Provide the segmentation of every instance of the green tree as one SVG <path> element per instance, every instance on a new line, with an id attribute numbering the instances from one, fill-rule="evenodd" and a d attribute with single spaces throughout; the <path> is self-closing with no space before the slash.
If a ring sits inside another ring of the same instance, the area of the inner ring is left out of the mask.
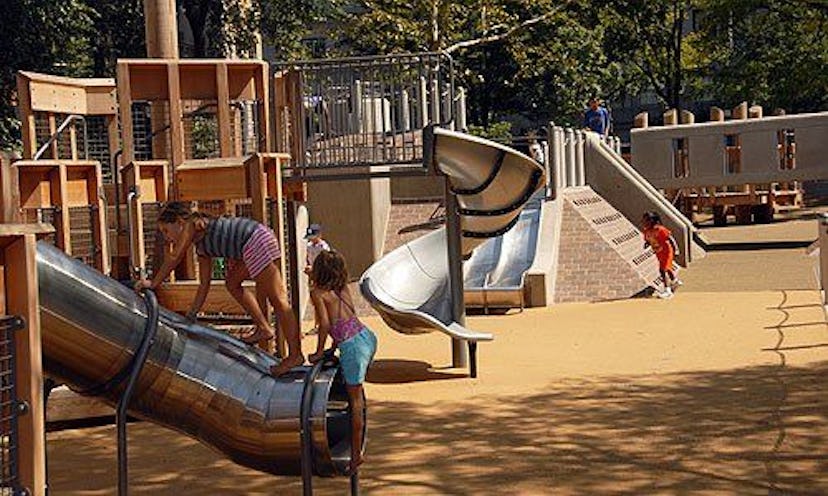
<path id="1" fill-rule="evenodd" d="M 706 0 L 701 3 L 703 15 L 702 27 L 697 34 L 696 42 L 705 78 L 704 90 L 723 105 L 731 106 L 745 100 L 761 104 L 771 109 L 779 107 L 794 112 L 815 111 L 828 109 L 828 3 L 815 1 L 749 0 L 734 2 L 723 0 Z"/>
<path id="2" fill-rule="evenodd" d="M 4 29 L 0 30 L 0 148 L 6 149 L 17 148 L 20 144 L 20 131 L 14 103 L 16 91 L 16 71 L 21 70 L 38 71 L 61 75 L 76 76 L 90 75 L 92 66 L 91 49 L 91 37 L 93 22 L 93 11 L 81 0 L 54 1 L 50 0 L 12 0 L 4 3 L 3 12 Z"/>
<path id="3" fill-rule="evenodd" d="M 618 91 L 614 76 L 619 73 L 618 66 L 607 61 L 601 48 L 604 33 L 595 8 L 587 0 L 558 1 L 550 0 L 417 0 L 410 2 L 395 0 L 377 0 L 363 3 L 363 10 L 347 16 L 342 35 L 342 45 L 359 54 L 375 54 L 443 50 L 454 56 L 459 83 L 469 89 L 469 112 L 472 122 L 488 127 L 492 123 L 506 119 L 513 122 L 519 133 L 552 119 L 561 123 L 573 124 L 579 120 L 585 99 L 593 93 Z"/>
<path id="4" fill-rule="evenodd" d="M 311 34 L 314 27 L 325 26 L 341 17 L 341 8 L 336 0 L 260 0 L 261 24 L 262 36 L 266 43 L 274 48 L 277 59 L 282 60 L 288 60 L 309 57 L 309 53 L 302 41 L 305 37 Z"/>
<path id="5" fill-rule="evenodd" d="M 115 67 L 118 58 L 137 58 L 146 56 L 145 41 L 145 32 L 142 0 L 120 0 L 116 2 L 109 0 L 85 0 L 84 2 L 89 9 L 92 25 L 88 34 L 90 38 L 89 48 L 92 50 L 89 56 L 92 60 L 91 74 L 95 77 L 114 77 Z"/>
<path id="6" fill-rule="evenodd" d="M 620 74 L 623 84 L 634 92 L 643 89 L 651 89 L 667 108 L 680 108 L 687 89 L 697 84 L 698 70 L 687 62 L 687 46 L 688 18 L 693 6 L 690 0 L 614 0 L 606 2 L 601 11 L 600 22 L 606 28 L 603 49 L 609 59 L 616 62 L 624 71 Z"/>

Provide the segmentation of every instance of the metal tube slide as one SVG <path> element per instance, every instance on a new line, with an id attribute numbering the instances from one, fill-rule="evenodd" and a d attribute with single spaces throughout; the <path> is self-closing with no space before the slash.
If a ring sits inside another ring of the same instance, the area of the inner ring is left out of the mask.
<path id="1" fill-rule="evenodd" d="M 221 452 L 236 463 L 255 469 L 279 475 L 299 475 L 301 452 L 299 429 L 303 381 L 307 368 L 297 369 L 278 379 L 269 375 L 269 367 L 278 360 L 254 347 L 247 346 L 223 333 L 192 323 L 174 313 L 161 309 L 157 333 L 146 363 L 135 384 L 134 395 L 128 410 L 130 414 L 189 435 Z M 124 390 L 123 376 L 138 349 L 147 317 L 143 300 L 128 288 L 66 255 L 51 245 L 40 241 L 36 250 L 40 290 L 42 341 L 44 369 L 48 375 L 78 391 L 94 394 L 113 406 Z M 326 368 L 321 371 L 313 386 L 311 418 L 315 474 L 323 476 L 346 475 L 350 457 L 350 420 L 346 388 L 337 368 Z"/>

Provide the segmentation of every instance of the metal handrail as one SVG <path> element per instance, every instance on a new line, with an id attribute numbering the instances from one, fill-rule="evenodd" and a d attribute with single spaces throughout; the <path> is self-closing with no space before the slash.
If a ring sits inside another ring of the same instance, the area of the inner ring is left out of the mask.
<path id="1" fill-rule="evenodd" d="M 141 371 L 147 359 L 150 348 L 154 341 L 158 326 L 159 314 L 159 307 L 155 293 L 148 289 L 143 292 L 147 310 L 147 318 L 141 342 L 135 353 L 134 363 L 122 395 L 117 405 L 116 414 L 118 454 L 118 496 L 126 496 L 128 492 L 128 459 L 126 426 L 127 420 L 127 408 Z"/>
<path id="2" fill-rule="evenodd" d="M 49 138 L 37 151 L 33 156 L 33 160 L 39 160 L 48 148 L 69 125 L 72 121 L 77 120 L 83 121 L 85 126 L 85 120 L 84 116 L 76 114 L 70 114 L 66 118 Z M 84 151 L 85 155 L 88 155 L 88 134 L 84 129 Z"/>

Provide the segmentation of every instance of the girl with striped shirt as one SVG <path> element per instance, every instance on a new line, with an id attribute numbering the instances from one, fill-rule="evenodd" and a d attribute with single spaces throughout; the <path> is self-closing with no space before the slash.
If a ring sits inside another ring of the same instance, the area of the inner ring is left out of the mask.
<path id="1" fill-rule="evenodd" d="M 173 243 L 174 249 L 151 280 L 143 279 L 136 284 L 136 290 L 157 288 L 181 262 L 191 246 L 195 244 L 199 266 L 199 286 L 187 317 L 193 320 L 204 303 L 209 290 L 214 257 L 223 257 L 226 261 L 226 273 L 225 284 L 230 293 L 252 317 L 256 325 L 254 332 L 240 339 L 248 345 L 273 339 L 275 334 L 253 294 L 242 287 L 243 281 L 250 279 L 256 281 L 256 290 L 263 290 L 276 312 L 280 327 L 284 330 L 289 350 L 289 355 L 271 370 L 274 375 L 282 375 L 291 368 L 304 364 L 298 325 L 288 302 L 277 261 L 282 256 L 279 243 L 272 231 L 262 224 L 250 219 L 237 217 L 214 218 L 205 214 L 192 211 L 187 202 L 170 202 L 159 212 L 158 227 L 168 242 Z"/>

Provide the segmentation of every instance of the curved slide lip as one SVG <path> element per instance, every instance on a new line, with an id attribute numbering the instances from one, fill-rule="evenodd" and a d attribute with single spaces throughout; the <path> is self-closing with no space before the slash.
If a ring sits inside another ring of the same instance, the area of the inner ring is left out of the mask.
<path id="1" fill-rule="evenodd" d="M 543 184 L 543 168 L 531 158 L 503 145 L 466 134 L 433 127 L 425 158 L 433 170 L 449 177 L 449 186 L 457 195 L 463 233 L 462 250 L 466 255 L 486 239 L 501 235 L 516 223 L 523 206 Z M 438 331 L 462 340 L 477 341 L 494 339 L 491 334 L 472 331 L 454 321 L 452 317 L 445 228 L 416 239 L 390 252 L 366 270 L 360 279 L 360 290 L 366 299 L 391 328 L 406 334 L 419 334 Z"/>

